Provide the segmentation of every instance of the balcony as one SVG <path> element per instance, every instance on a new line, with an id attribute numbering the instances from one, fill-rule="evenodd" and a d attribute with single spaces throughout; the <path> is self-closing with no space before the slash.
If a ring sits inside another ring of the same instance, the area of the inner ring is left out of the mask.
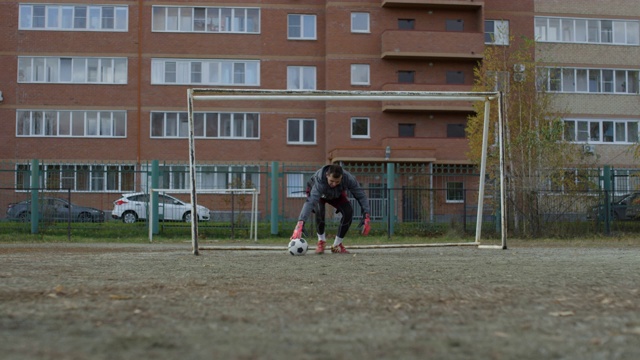
<path id="1" fill-rule="evenodd" d="M 345 147 L 335 148 L 329 151 L 329 158 L 330 162 L 343 161 L 382 162 L 432 162 L 456 164 L 466 164 L 470 163 L 466 155 L 468 151 L 468 141 L 464 138 L 437 138 L 415 137 L 390 137 L 382 140 L 381 147 Z M 388 146 L 390 150 L 389 157 L 386 157 L 386 150 Z"/>
<path id="2" fill-rule="evenodd" d="M 474 112 L 473 106 L 473 102 L 469 101 L 437 101 L 382 101 L 382 111 L 389 112 L 436 112 L 440 111 L 455 112 Z M 431 84 L 401 83 L 392 83 L 383 85 L 382 91 L 422 91 L 445 92 L 453 91 L 454 92 L 465 92 L 472 91 L 472 85 Z"/>
<path id="3" fill-rule="evenodd" d="M 475 7 L 481 7 L 484 5 L 484 1 L 480 0 L 382 0 L 381 3 L 382 7 L 403 7 L 416 8 L 420 7 L 443 8 Z"/>
<path id="4" fill-rule="evenodd" d="M 382 35 L 382 51 L 381 58 L 390 60 L 399 59 L 459 59 L 479 60 L 483 58 L 484 46 L 484 34 L 479 32 L 456 32 L 434 31 L 392 30 L 387 30 Z"/>

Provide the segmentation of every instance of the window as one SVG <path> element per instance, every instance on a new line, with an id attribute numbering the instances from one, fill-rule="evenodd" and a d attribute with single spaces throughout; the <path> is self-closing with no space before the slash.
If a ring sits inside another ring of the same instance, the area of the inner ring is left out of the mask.
<path id="1" fill-rule="evenodd" d="M 260 72 L 260 62 L 251 60 L 232 60 L 210 59 L 205 60 L 177 59 L 157 59 L 152 59 L 151 70 L 151 83 L 161 85 L 222 85 L 245 86 L 259 86 Z"/>
<path id="2" fill-rule="evenodd" d="M 446 74 L 446 83 L 449 84 L 463 84 L 465 83 L 464 74 L 462 71 L 447 71 Z"/>
<path id="3" fill-rule="evenodd" d="M 449 19 L 445 20 L 445 30 L 451 32 L 460 32 L 464 31 L 464 21 L 461 19 Z"/>
<path id="4" fill-rule="evenodd" d="M 638 126 L 639 122 L 636 120 L 597 120 L 591 119 L 587 120 L 573 119 L 564 119 L 564 140 L 579 143 L 610 143 L 629 144 L 638 142 Z"/>
<path id="5" fill-rule="evenodd" d="M 399 137 L 415 137 L 415 124 L 399 124 Z"/>
<path id="6" fill-rule="evenodd" d="M 415 28 L 415 20 L 413 19 L 398 19 L 398 29 L 401 30 L 414 30 Z"/>
<path id="7" fill-rule="evenodd" d="M 315 119 L 288 119 L 287 124 L 287 144 L 312 145 L 316 143 L 316 139 L 315 128 L 316 126 Z"/>
<path id="8" fill-rule="evenodd" d="M 574 22 L 576 22 L 572 19 L 561 19 L 561 26 L 562 38 L 564 41 L 571 42 L 575 42 L 574 31 Z"/>
<path id="9" fill-rule="evenodd" d="M 575 78 L 575 74 L 574 69 L 562 69 L 562 92 L 574 92 L 575 90 L 576 83 Z"/>
<path id="10" fill-rule="evenodd" d="M 351 138 L 370 138 L 370 123 L 369 118 L 357 117 L 353 117 L 351 120 Z"/>
<path id="11" fill-rule="evenodd" d="M 509 21 L 493 20 L 485 20 L 485 44 L 502 45 L 509 45 Z"/>
<path id="12" fill-rule="evenodd" d="M 33 57 L 18 57 L 18 82 L 23 83 L 86 83 L 109 84 L 127 84 L 127 58 L 83 58 Z"/>
<path id="13" fill-rule="evenodd" d="M 48 164 L 44 165 L 40 165 L 41 176 L 39 180 L 39 186 L 51 191 L 68 191 L 68 189 L 75 192 L 130 192 L 135 190 L 135 165 L 111 165 L 55 164 Z M 16 180 L 17 188 L 23 190 L 30 188 L 30 172 L 31 168 L 30 164 L 18 164 L 16 174 Z"/>
<path id="14" fill-rule="evenodd" d="M 589 19 L 577 18 L 535 17 L 535 31 L 536 41 L 543 42 L 591 43 L 615 44 L 624 45 L 640 45 L 640 21 L 634 20 Z"/>
<path id="15" fill-rule="evenodd" d="M 600 27 L 601 31 L 600 38 L 601 43 L 613 43 L 613 22 L 610 20 L 601 20 L 600 23 Z"/>
<path id="16" fill-rule="evenodd" d="M 152 6 L 152 31 L 157 32 L 195 32 L 226 33 L 255 34 L 260 32 L 260 8 L 210 7 L 187 7 L 165 6 Z"/>
<path id="17" fill-rule="evenodd" d="M 97 31 L 124 32 L 128 31 L 128 6 L 101 5 L 83 6 L 79 5 L 31 4 L 20 4 L 19 15 L 19 30 L 53 30 L 76 31 Z"/>
<path id="18" fill-rule="evenodd" d="M 446 182 L 446 203 L 460 203 L 464 201 L 464 193 L 463 182 Z"/>
<path id="19" fill-rule="evenodd" d="M 638 94 L 640 72 L 636 70 L 587 69 L 563 68 L 547 68 L 547 91 L 568 92 L 614 93 L 621 94 Z"/>
<path id="20" fill-rule="evenodd" d="M 288 39 L 301 40 L 316 40 L 316 15 L 292 14 L 288 14 Z"/>
<path id="21" fill-rule="evenodd" d="M 207 112 L 198 112 L 194 114 L 194 138 L 201 138 L 230 139 L 259 139 L 260 125 L 258 113 L 229 113 Z M 151 112 L 151 119 L 150 138 L 188 138 L 188 112 Z"/>
<path id="22" fill-rule="evenodd" d="M 487 79 L 486 86 L 495 90 L 493 91 L 501 91 L 506 93 L 509 92 L 510 79 L 511 73 L 508 71 L 487 71 Z"/>
<path id="23" fill-rule="evenodd" d="M 615 185 L 615 195 L 626 195 L 632 189 L 638 189 L 638 171 L 635 169 L 616 169 L 612 171 L 615 178 L 614 187 Z M 600 182 L 602 189 L 602 176 Z M 635 201 L 639 200 L 636 196 Z"/>
<path id="24" fill-rule="evenodd" d="M 351 33 L 370 33 L 370 22 L 369 13 L 359 12 L 351 12 Z"/>
<path id="25" fill-rule="evenodd" d="M 640 22 L 628 21 L 626 23 L 626 33 L 625 31 L 626 39 L 626 44 L 632 45 L 636 45 L 640 44 Z"/>
<path id="26" fill-rule="evenodd" d="M 370 64 L 351 64 L 351 85 L 370 85 Z"/>
<path id="27" fill-rule="evenodd" d="M 578 169 L 566 169 L 563 174 L 559 175 L 557 179 L 551 180 L 550 189 L 557 192 L 571 192 L 575 193 L 576 190 L 583 191 L 595 190 L 598 185 L 598 176 L 596 172 Z"/>
<path id="28" fill-rule="evenodd" d="M 170 166 L 160 166 L 159 170 L 160 174 L 159 181 L 159 188 L 176 189 L 186 189 L 188 181 L 188 174 L 187 167 L 183 165 L 172 165 Z"/>
<path id="29" fill-rule="evenodd" d="M 398 82 L 401 83 L 414 83 L 415 79 L 415 71 L 404 71 L 400 70 L 402 71 L 398 71 Z"/>
<path id="30" fill-rule="evenodd" d="M 306 187 L 305 174 L 286 174 L 287 187 L 286 190 L 288 198 L 302 198 L 306 197 Z"/>
<path id="31" fill-rule="evenodd" d="M 549 91 L 560 91 L 562 82 L 562 70 L 559 68 L 552 68 L 549 72 Z"/>
<path id="32" fill-rule="evenodd" d="M 465 136 L 465 125 L 463 124 L 447 124 L 447 137 L 450 138 L 464 138 Z"/>
<path id="33" fill-rule="evenodd" d="M 316 90 L 316 68 L 312 66 L 288 66 L 287 69 L 287 90 Z"/>
<path id="34" fill-rule="evenodd" d="M 102 138 L 119 137 L 126 137 L 126 130 L 127 126 L 126 115 L 126 111 L 90 111 L 22 110 L 17 110 L 16 131 L 16 136 L 21 137 L 98 137 Z"/>
<path id="35" fill-rule="evenodd" d="M 201 189 L 228 189 L 232 188 L 239 189 L 260 189 L 260 170 L 259 166 L 249 165 L 242 166 L 218 165 L 203 165 L 201 166 L 196 166 L 196 188 Z M 159 187 L 170 189 L 187 189 L 191 186 L 188 183 L 189 177 L 187 165 L 170 165 L 166 166 L 160 166 L 161 177 Z M 148 176 L 141 177 L 141 185 L 143 189 L 148 188 L 150 184 Z M 142 171 L 145 172 L 151 171 L 151 165 L 142 165 Z"/>

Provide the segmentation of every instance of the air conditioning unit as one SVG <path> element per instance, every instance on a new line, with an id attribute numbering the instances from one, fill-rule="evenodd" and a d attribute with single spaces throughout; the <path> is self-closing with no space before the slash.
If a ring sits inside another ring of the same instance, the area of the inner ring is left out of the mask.
<path id="1" fill-rule="evenodd" d="M 583 152 L 586 154 L 595 154 L 595 146 L 593 145 L 585 144 L 587 145 L 583 145 Z"/>
<path id="2" fill-rule="evenodd" d="M 524 73 L 517 72 L 519 73 L 513 73 L 513 78 L 515 82 L 522 82 L 524 81 L 526 77 Z"/>
<path id="3" fill-rule="evenodd" d="M 514 71 L 517 72 L 524 72 L 525 70 L 525 65 L 523 64 L 514 64 Z"/>

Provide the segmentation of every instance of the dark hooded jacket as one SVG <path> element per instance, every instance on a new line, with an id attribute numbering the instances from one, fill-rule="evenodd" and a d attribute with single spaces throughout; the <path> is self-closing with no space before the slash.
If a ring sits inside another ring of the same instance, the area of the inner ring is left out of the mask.
<path id="1" fill-rule="evenodd" d="M 370 213 L 369 202 L 365 193 L 354 176 L 345 170 L 343 170 L 343 175 L 342 180 L 338 186 L 331 188 L 327 182 L 326 173 L 330 165 L 326 165 L 315 173 L 307 183 L 307 188 L 308 196 L 299 216 L 298 220 L 306 221 L 316 204 L 322 199 L 328 201 L 335 200 L 348 191 L 353 195 L 360 205 L 363 213 Z"/>

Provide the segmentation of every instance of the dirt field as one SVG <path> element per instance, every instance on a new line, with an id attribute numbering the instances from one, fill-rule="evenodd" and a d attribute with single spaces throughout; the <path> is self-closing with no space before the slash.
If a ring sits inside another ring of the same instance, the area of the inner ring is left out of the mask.
<path id="1" fill-rule="evenodd" d="M 191 254 L 190 244 L 0 244 L 0 352 L 2 359 L 396 359 L 640 359 L 640 242 L 630 241 L 604 246 L 511 245 L 508 250 L 492 250 L 464 247 L 358 250 L 349 255 L 330 254 L 293 257 L 282 251 L 201 251 L 200 257 Z"/>

